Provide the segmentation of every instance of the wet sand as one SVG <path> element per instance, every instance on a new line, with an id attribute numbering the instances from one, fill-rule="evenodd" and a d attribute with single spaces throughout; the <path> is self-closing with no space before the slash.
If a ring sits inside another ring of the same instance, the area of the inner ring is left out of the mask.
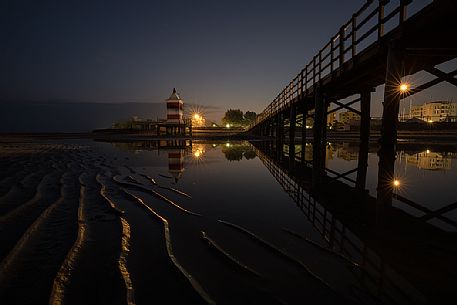
<path id="1" fill-rule="evenodd" d="M 19 139 L 3 138 L 0 145 L 0 304 L 224 304 L 302 304 L 306 300 L 314 304 L 373 304 L 376 300 L 359 290 L 355 275 L 358 264 L 291 231 L 283 230 L 279 244 L 257 234 L 249 229 L 224 220 L 224 214 L 217 218 L 206 217 L 205 211 L 192 211 L 192 195 L 167 185 L 165 178 L 148 174 L 140 168 L 129 166 L 128 161 L 92 147 L 89 141 L 73 141 L 23 138 Z"/>

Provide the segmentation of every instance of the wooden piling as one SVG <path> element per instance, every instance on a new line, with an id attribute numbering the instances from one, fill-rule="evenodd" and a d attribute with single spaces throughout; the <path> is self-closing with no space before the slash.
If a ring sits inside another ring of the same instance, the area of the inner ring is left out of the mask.
<path id="1" fill-rule="evenodd" d="M 379 158 L 378 187 L 378 201 L 380 209 L 387 207 L 392 205 L 392 198 L 394 174 L 395 151 L 395 147 L 397 140 L 397 132 L 400 97 L 399 87 L 403 73 L 403 53 L 396 42 L 392 42 L 389 47 L 388 51 L 384 95 L 382 123 L 381 131 L 380 148 L 378 152 Z"/>

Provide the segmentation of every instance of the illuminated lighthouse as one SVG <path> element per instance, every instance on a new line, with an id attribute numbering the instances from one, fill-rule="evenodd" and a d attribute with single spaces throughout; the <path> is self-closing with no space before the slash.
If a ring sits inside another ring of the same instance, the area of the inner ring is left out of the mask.
<path id="1" fill-rule="evenodd" d="M 184 124 L 183 113 L 183 102 L 179 96 L 175 88 L 174 88 L 172 93 L 168 99 L 166 100 L 167 104 L 167 123 L 176 124 Z"/>
<path id="2" fill-rule="evenodd" d="M 180 97 L 175 88 L 173 88 L 173 91 L 168 99 L 166 99 L 167 114 L 167 118 L 157 123 L 157 135 L 161 135 L 165 129 L 166 135 L 178 136 L 182 136 L 186 134 L 187 130 L 191 136 L 192 134 L 192 129 L 191 120 L 188 118 L 184 118 L 184 105 L 183 101 Z"/>
<path id="3" fill-rule="evenodd" d="M 167 126 L 167 134 L 174 134 L 172 135 L 180 134 L 184 134 L 185 129 L 185 125 L 183 111 L 183 102 L 180 97 L 175 88 L 174 88 L 172 93 L 166 101 L 167 107 L 167 118 L 166 122 Z"/>

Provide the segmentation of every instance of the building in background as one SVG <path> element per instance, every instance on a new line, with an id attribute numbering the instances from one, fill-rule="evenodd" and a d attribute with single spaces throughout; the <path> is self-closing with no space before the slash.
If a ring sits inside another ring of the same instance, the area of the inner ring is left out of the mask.
<path id="1" fill-rule="evenodd" d="M 333 112 L 327 115 L 327 125 L 330 126 L 334 125 L 335 124 L 337 120 L 336 119 L 336 112 Z"/>
<path id="2" fill-rule="evenodd" d="M 358 114 L 354 112 L 350 111 L 345 111 L 347 112 L 343 112 L 339 113 L 339 122 L 343 124 L 351 124 L 351 122 L 358 121 L 362 120 L 361 119 L 361 116 Z"/>
<path id="3" fill-rule="evenodd" d="M 435 122 L 457 122 L 457 103 L 450 102 L 446 101 L 434 101 L 432 102 L 428 102 L 422 105 L 411 106 L 409 118 L 411 119 L 416 118 L 430 123 Z"/>

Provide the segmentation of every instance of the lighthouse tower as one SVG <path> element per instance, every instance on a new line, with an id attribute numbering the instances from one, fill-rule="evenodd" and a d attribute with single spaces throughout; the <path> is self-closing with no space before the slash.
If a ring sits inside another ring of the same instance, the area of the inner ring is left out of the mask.
<path id="1" fill-rule="evenodd" d="M 175 88 L 174 88 L 172 93 L 168 99 L 166 100 L 167 104 L 167 123 L 174 124 L 184 124 L 183 111 L 183 102 L 179 96 Z"/>

